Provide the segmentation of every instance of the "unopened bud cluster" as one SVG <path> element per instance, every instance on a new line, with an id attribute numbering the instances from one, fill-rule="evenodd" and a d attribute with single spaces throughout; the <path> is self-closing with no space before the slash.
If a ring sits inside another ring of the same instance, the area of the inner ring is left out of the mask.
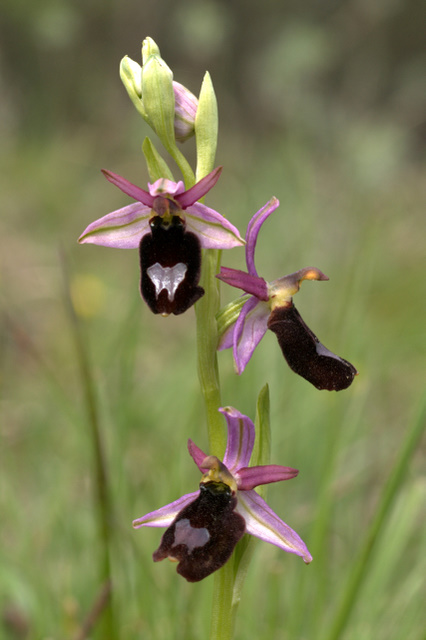
<path id="1" fill-rule="evenodd" d="M 174 81 L 172 71 L 161 57 L 159 48 L 151 38 L 145 38 L 142 47 L 142 66 L 127 56 L 122 59 L 120 66 L 120 75 L 123 83 L 134 105 L 149 125 L 156 133 L 166 147 L 172 144 L 176 141 L 183 142 L 195 134 L 195 121 L 198 105 L 198 100 L 194 94 L 181 84 Z M 157 106 L 161 104 L 161 110 Z"/>

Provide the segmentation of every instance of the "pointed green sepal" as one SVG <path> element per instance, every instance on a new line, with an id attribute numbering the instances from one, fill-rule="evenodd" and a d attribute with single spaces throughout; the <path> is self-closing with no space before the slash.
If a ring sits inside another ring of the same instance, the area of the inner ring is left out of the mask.
<path id="1" fill-rule="evenodd" d="M 151 140 L 147 136 L 142 144 L 142 149 L 147 165 L 149 176 L 152 183 L 161 178 L 165 178 L 174 181 L 173 174 L 165 161 L 154 146 Z"/>
<path id="2" fill-rule="evenodd" d="M 217 102 L 211 78 L 207 71 L 203 80 L 200 92 L 198 106 L 195 119 L 195 129 L 197 153 L 197 163 L 196 180 L 199 180 L 210 172 L 214 167 L 217 144 L 218 132 L 218 113 Z"/>

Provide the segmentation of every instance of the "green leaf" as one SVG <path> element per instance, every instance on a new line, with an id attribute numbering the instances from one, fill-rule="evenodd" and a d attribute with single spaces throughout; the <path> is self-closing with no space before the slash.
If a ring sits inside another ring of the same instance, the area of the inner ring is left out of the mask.
<path id="1" fill-rule="evenodd" d="M 270 425 L 270 409 L 269 386 L 266 384 L 261 390 L 258 397 L 255 424 L 255 429 L 256 435 L 254 447 L 250 463 L 251 466 L 260 465 L 266 465 L 270 463 L 271 444 Z M 258 493 L 263 496 L 266 486 L 258 487 Z"/>

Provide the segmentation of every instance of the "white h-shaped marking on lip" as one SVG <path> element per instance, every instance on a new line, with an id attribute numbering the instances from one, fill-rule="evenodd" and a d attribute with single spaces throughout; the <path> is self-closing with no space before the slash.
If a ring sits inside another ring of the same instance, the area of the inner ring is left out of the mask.
<path id="1" fill-rule="evenodd" d="M 162 290 L 167 289 L 168 297 L 171 303 L 174 299 L 175 294 L 178 287 L 184 279 L 187 271 L 187 266 L 183 263 L 178 263 L 172 267 L 164 267 L 157 262 L 147 269 L 147 274 L 155 287 L 155 293 L 157 298 Z"/>
<path id="2" fill-rule="evenodd" d="M 172 548 L 181 544 L 186 545 L 189 555 L 196 548 L 202 547 L 210 540 L 210 534 L 207 528 L 196 528 L 191 526 L 189 519 L 185 518 L 176 522 L 174 536 L 174 541 L 172 545 Z"/>

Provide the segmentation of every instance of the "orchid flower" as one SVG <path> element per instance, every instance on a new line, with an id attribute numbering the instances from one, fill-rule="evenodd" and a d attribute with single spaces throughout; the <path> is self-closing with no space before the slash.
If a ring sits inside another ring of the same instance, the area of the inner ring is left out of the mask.
<path id="1" fill-rule="evenodd" d="M 295 532 L 278 517 L 254 489 L 259 485 L 290 479 L 298 474 L 298 470 L 278 465 L 248 466 L 253 450 L 255 438 L 255 428 L 253 422 L 234 408 L 220 408 L 226 419 L 228 428 L 228 440 L 223 462 L 214 456 L 208 456 L 189 439 L 188 446 L 189 452 L 203 476 L 198 491 L 184 495 L 173 502 L 134 521 L 132 526 L 167 527 L 159 547 L 152 556 L 155 562 L 168 558 L 179 562 L 177 572 L 191 582 L 202 580 L 225 564 L 230 557 L 238 541 L 247 533 L 279 547 L 285 551 L 301 556 L 309 564 L 312 558 L 305 544 Z"/>
<path id="2" fill-rule="evenodd" d="M 139 248 L 141 272 L 141 294 L 152 311 L 164 315 L 183 313 L 203 295 L 204 291 L 199 285 L 201 262 L 201 248 L 226 249 L 245 244 L 237 229 L 219 213 L 198 202 L 216 183 L 223 168 L 218 167 L 185 192 L 183 181 L 174 182 L 165 178 L 148 185 L 149 191 L 145 191 L 115 173 L 103 170 L 104 177 L 137 202 L 110 213 L 90 224 L 79 238 L 79 243 L 89 243 L 110 247 L 126 249 Z"/>
<path id="3" fill-rule="evenodd" d="M 293 371 L 307 380 L 317 388 L 338 391 L 349 387 L 358 371 L 352 364 L 328 350 L 304 322 L 292 301 L 292 296 L 297 293 L 303 280 L 329 280 L 318 268 L 308 267 L 269 283 L 259 276 L 255 267 L 254 256 L 258 233 L 262 225 L 279 204 L 275 197 L 253 216 L 248 225 L 246 237 L 246 260 L 248 273 L 230 268 L 222 267 L 218 278 L 232 286 L 237 287 L 251 295 L 248 299 L 240 301 L 241 310 L 238 316 L 224 331 L 221 337 L 218 348 L 220 350 L 232 347 L 235 365 L 238 375 L 243 372 L 252 355 L 254 350 L 268 329 L 275 333 L 284 356 L 288 364 Z"/>

